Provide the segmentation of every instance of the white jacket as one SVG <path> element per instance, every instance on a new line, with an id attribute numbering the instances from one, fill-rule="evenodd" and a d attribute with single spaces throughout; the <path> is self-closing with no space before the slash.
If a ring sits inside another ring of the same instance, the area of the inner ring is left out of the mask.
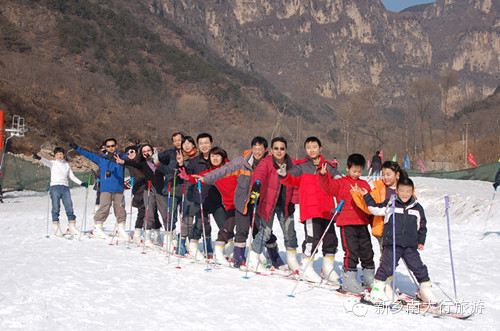
<path id="1" fill-rule="evenodd" d="M 51 175 L 50 184 L 51 186 L 60 185 L 69 186 L 68 179 L 68 175 L 72 181 L 81 186 L 82 181 L 77 178 L 72 171 L 69 165 L 66 161 L 49 160 L 41 157 L 41 162 L 47 166 L 51 169 Z"/>

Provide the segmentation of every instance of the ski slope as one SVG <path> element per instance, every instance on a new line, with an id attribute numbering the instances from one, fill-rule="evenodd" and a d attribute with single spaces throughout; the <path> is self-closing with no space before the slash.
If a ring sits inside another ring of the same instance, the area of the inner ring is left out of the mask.
<path id="1" fill-rule="evenodd" d="M 363 306 L 357 317 L 352 311 L 353 299 L 339 296 L 328 290 L 311 287 L 303 283 L 298 284 L 295 298 L 287 297 L 296 283 L 288 279 L 251 274 L 247 280 L 242 271 L 226 268 L 205 271 L 206 265 L 190 263 L 187 259 L 172 258 L 169 265 L 166 255 L 158 250 L 148 250 L 142 255 L 142 248 L 127 247 L 126 243 L 110 246 L 107 241 L 84 237 L 71 240 L 46 235 L 48 199 L 47 194 L 27 191 L 6 193 L 4 204 L 0 204 L 0 330 L 98 330 L 121 329 L 218 330 L 222 329 L 251 330 L 285 329 L 291 330 L 374 329 L 490 329 L 500 321 L 500 307 L 496 302 L 500 292 L 497 282 L 499 272 L 500 196 L 495 199 L 483 240 L 485 224 L 493 193 L 492 184 L 487 182 L 415 178 L 416 194 L 424 207 L 428 221 L 428 236 L 422 258 L 428 267 L 437 298 L 454 300 L 444 196 L 449 194 L 451 234 L 458 300 L 474 306 L 476 314 L 467 320 L 461 320 L 398 312 L 379 313 L 375 307 Z M 76 188 L 71 190 L 78 226 L 82 225 L 85 197 L 85 188 Z M 404 292 L 414 294 L 416 287 L 401 263 L 395 276 L 398 287 Z M 91 189 L 89 196 L 86 229 L 91 228 L 95 195 Z M 275 231 L 283 258 L 285 254 L 280 226 L 275 222 Z M 103 229 L 109 232 L 113 230 L 115 216 L 110 216 Z M 339 274 L 342 251 L 340 246 L 334 266 Z M 300 244 L 304 237 L 303 228 L 296 224 Z M 373 240 L 376 262 L 379 257 L 378 243 Z M 321 262 L 320 256 L 313 266 L 320 272 Z M 126 192 L 127 213 L 130 209 L 130 194 Z M 64 213 L 61 217 L 62 229 L 66 228 L 66 218 Z M 215 224 L 212 239 L 217 235 Z"/>

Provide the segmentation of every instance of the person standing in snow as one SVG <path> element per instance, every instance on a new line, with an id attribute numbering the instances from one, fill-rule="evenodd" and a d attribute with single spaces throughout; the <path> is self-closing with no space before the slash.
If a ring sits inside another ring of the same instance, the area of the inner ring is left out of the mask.
<path id="1" fill-rule="evenodd" d="M 375 279 L 368 299 L 373 302 L 390 302 L 386 289 L 386 278 L 393 276 L 393 222 L 396 222 L 395 226 L 396 230 L 395 238 L 396 242 L 395 263 L 397 264 L 399 259 L 403 258 L 409 268 L 413 273 L 419 284 L 417 295 L 424 302 L 436 303 L 439 301 L 433 293 L 427 267 L 423 263 L 419 254 L 418 250 L 423 250 L 427 234 L 426 219 L 423 208 L 416 200 L 414 196 L 414 184 L 412 180 L 408 178 L 403 178 L 398 181 L 396 190 L 397 196 L 395 202 L 395 209 L 391 209 L 392 199 L 387 199 L 381 203 L 376 203 L 367 190 L 361 187 L 356 188 L 364 197 L 366 203 L 372 214 L 376 215 L 385 216 L 385 224 L 383 234 L 383 252 L 382 263 L 375 273 Z"/>
<path id="2" fill-rule="evenodd" d="M 130 240 L 125 228 L 126 220 L 126 213 L 124 199 L 122 200 L 124 188 L 124 167 L 116 162 L 114 156 L 121 154 L 117 152 L 117 143 L 115 138 L 109 138 L 104 141 L 104 145 L 106 149 L 106 153 L 101 156 L 81 148 L 75 142 L 71 140 L 69 145 L 79 153 L 99 166 L 100 174 L 101 192 L 100 203 L 99 207 L 94 216 L 94 230 L 93 234 L 97 237 L 104 239 L 108 238 L 107 234 L 103 232 L 103 224 L 106 220 L 109 214 L 110 209 L 113 205 L 114 212 L 118 223 L 118 237 L 124 240 Z"/>
<path id="3" fill-rule="evenodd" d="M 72 202 L 68 182 L 68 177 L 74 182 L 79 185 L 86 187 L 88 186 L 88 182 L 83 182 L 76 177 L 65 159 L 65 150 L 61 147 L 56 147 L 54 150 L 54 154 L 55 160 L 49 160 L 39 156 L 35 153 L 33 153 L 33 158 L 42 162 L 46 166 L 50 168 L 51 175 L 50 180 L 50 196 L 52 204 L 52 219 L 54 230 L 54 235 L 60 237 L 63 235 L 60 228 L 59 216 L 60 212 L 60 207 L 61 199 L 65 209 L 69 224 L 69 233 L 72 235 L 79 235 L 80 231 L 76 227 L 76 216 L 74 215 Z"/>
<path id="4" fill-rule="evenodd" d="M 380 178 L 380 174 L 382 164 L 382 160 L 380 156 L 380 151 L 377 151 L 375 155 L 372 158 L 371 165 L 372 171 L 372 175 L 375 180 Z"/>

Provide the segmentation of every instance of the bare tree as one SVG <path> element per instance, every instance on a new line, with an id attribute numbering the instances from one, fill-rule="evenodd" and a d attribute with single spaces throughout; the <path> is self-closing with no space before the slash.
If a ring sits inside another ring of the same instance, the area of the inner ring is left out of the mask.
<path id="1" fill-rule="evenodd" d="M 437 82 L 432 77 L 427 76 L 423 77 L 415 77 L 410 85 L 411 103 L 411 107 L 419 116 L 421 128 L 420 132 L 421 140 L 421 147 L 423 151 L 425 151 L 424 124 L 427 121 L 429 129 L 431 148 L 433 143 L 432 120 L 432 112 L 435 108 L 440 96 L 440 88 Z"/>
<path id="2" fill-rule="evenodd" d="M 207 118 L 208 110 L 208 101 L 204 96 L 200 95 L 193 95 L 185 94 L 179 98 L 177 104 L 177 108 L 182 118 L 187 122 L 189 130 L 189 135 L 193 135 L 193 128 Z"/>

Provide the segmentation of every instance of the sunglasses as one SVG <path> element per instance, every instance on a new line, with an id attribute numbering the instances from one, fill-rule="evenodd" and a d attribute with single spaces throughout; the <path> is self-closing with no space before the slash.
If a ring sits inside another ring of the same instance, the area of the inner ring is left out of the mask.
<path id="1" fill-rule="evenodd" d="M 108 148 L 112 148 L 116 146 L 115 144 L 111 145 L 107 145 L 104 147 Z"/>
<path id="2" fill-rule="evenodd" d="M 126 155 L 134 154 L 137 153 L 133 150 L 131 150 L 127 152 Z"/>
<path id="3" fill-rule="evenodd" d="M 285 147 L 273 147 L 273 150 L 277 150 L 275 151 L 279 150 L 284 151 L 285 149 Z"/>

